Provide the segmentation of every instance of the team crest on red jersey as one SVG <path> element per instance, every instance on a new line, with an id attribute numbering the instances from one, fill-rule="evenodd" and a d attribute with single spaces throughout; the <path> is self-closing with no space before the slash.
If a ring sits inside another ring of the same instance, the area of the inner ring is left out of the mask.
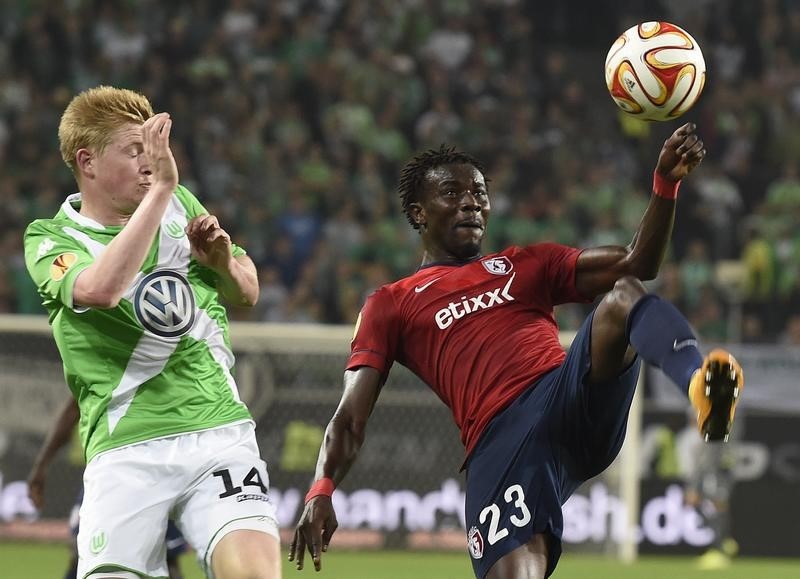
<path id="1" fill-rule="evenodd" d="M 505 256 L 499 256 L 501 257 L 496 257 L 482 261 L 483 265 L 488 272 L 497 275 L 505 275 L 513 270 L 513 263 Z"/>
<path id="2" fill-rule="evenodd" d="M 480 532 L 476 526 L 472 526 L 469 531 L 467 536 L 468 542 L 468 549 L 473 559 L 482 559 L 484 548 L 484 541 Z"/>

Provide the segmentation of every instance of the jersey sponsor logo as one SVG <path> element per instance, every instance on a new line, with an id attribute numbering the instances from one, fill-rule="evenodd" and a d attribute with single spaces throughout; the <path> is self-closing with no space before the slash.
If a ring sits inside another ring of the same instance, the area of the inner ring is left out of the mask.
<path id="1" fill-rule="evenodd" d="M 513 274 L 504 286 L 484 292 L 473 297 L 462 296 L 460 302 L 450 302 L 447 307 L 440 309 L 435 315 L 435 320 L 438 327 L 443 330 L 465 316 L 476 312 L 514 301 L 516 300 L 510 293 L 510 289 L 516 274 Z"/>
<path id="2" fill-rule="evenodd" d="M 53 281 L 61 281 L 64 277 L 69 269 L 74 265 L 77 260 L 77 254 L 70 252 L 62 254 L 55 258 L 50 268 L 50 276 Z"/>
<path id="3" fill-rule="evenodd" d="M 484 541 L 479 529 L 475 526 L 472 526 L 469 530 L 467 537 L 468 549 L 473 559 L 481 559 L 484 551 Z"/>
<path id="4" fill-rule="evenodd" d="M 48 237 L 42 240 L 39 245 L 37 249 L 36 258 L 37 260 L 41 259 L 41 258 L 55 247 L 55 242 Z"/>
<path id="5" fill-rule="evenodd" d="M 497 275 L 505 275 L 509 273 L 513 270 L 513 265 L 509 258 L 505 256 L 499 256 L 501 257 L 496 257 L 482 261 L 484 268 L 490 273 Z"/>
<path id="6" fill-rule="evenodd" d="M 241 494 L 236 496 L 236 501 L 241 502 L 250 500 L 254 500 L 266 502 L 270 501 L 269 495 L 251 494 Z"/>
<path id="7" fill-rule="evenodd" d="M 187 333 L 192 327 L 196 317 L 195 298 L 189 282 L 182 274 L 169 270 L 157 270 L 144 277 L 140 282 L 134 294 L 134 310 L 137 318 L 144 328 L 159 336 L 166 337 L 176 337 Z"/>
<path id="8" fill-rule="evenodd" d="M 438 277 L 423 284 L 415 287 L 414 289 L 415 293 L 419 293 L 423 291 L 438 280 L 441 277 Z"/>

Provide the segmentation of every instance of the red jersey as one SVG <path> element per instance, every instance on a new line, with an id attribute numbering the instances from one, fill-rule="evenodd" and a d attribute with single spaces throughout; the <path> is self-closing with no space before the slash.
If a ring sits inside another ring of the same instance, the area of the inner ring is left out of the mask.
<path id="1" fill-rule="evenodd" d="M 543 374 L 561 364 L 566 355 L 558 339 L 558 328 L 552 308 L 560 303 L 588 301 L 575 288 L 576 262 L 581 250 L 552 243 L 540 243 L 523 248 L 515 247 L 459 265 L 432 264 L 397 282 L 383 286 L 368 297 L 359 317 L 347 369 L 369 366 L 387 375 L 394 360 L 406 366 L 428 385 L 451 410 L 467 454 L 471 452 L 489 421 Z"/>

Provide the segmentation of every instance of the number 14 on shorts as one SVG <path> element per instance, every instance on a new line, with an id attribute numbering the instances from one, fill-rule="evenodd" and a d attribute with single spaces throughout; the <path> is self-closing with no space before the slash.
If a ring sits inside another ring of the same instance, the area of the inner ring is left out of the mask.
<path id="1" fill-rule="evenodd" d="M 240 501 L 245 500 L 268 500 L 268 489 L 264 484 L 256 467 L 253 467 L 242 480 L 241 486 L 234 486 L 232 478 L 229 469 L 224 469 L 212 472 L 212 476 L 220 478 L 224 489 L 218 498 L 225 498 L 236 495 L 242 495 L 236 500 Z M 261 491 L 261 495 L 253 494 L 243 494 L 243 486 L 253 486 L 258 487 Z"/>

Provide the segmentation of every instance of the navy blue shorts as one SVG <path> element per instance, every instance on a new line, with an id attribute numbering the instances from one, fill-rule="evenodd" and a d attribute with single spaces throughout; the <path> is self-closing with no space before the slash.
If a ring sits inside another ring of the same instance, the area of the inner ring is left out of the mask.
<path id="1" fill-rule="evenodd" d="M 580 484 L 606 469 L 618 454 L 624 439 L 628 415 L 640 367 L 639 358 L 616 379 L 606 384 L 594 384 L 588 389 L 583 382 L 591 367 L 590 350 L 592 312 L 579 330 L 562 365 L 544 375 L 490 422 L 467 461 L 466 520 L 468 545 L 476 577 L 483 579 L 495 562 L 505 555 L 528 542 L 534 534 L 545 533 L 548 539 L 549 555 L 547 577 L 553 572 L 560 556 L 563 521 L 561 507 Z"/>

